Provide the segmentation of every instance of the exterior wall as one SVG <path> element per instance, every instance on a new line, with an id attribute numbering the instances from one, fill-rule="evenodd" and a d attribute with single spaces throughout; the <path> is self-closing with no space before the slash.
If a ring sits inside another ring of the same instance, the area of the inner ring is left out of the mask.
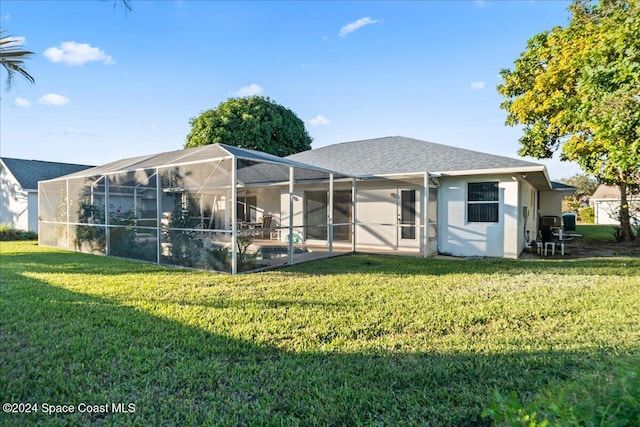
<path id="1" fill-rule="evenodd" d="M 619 225 L 620 223 L 616 217 L 621 205 L 620 199 L 591 199 L 590 203 L 594 210 L 594 220 L 595 224 L 610 225 Z M 629 199 L 628 202 L 630 206 L 630 212 L 633 216 L 633 212 L 640 212 L 640 200 L 636 199 Z"/>
<path id="2" fill-rule="evenodd" d="M 476 256 L 516 258 L 524 246 L 524 235 L 522 229 L 525 223 L 530 224 L 530 220 L 522 218 L 522 201 L 530 188 L 529 184 L 513 179 L 511 175 L 487 175 L 481 176 L 440 177 L 439 210 L 439 252 L 457 256 Z M 467 184 L 471 182 L 492 182 L 498 182 L 499 192 L 498 222 L 494 223 L 474 222 L 467 222 Z"/>
<path id="3" fill-rule="evenodd" d="M 15 178 L 4 165 L 0 162 L 0 224 L 6 224 L 16 229 L 37 231 L 37 223 L 34 228 L 30 228 L 29 219 L 29 200 L 28 193 L 20 185 Z M 37 203 L 35 210 L 37 216 Z"/>
<path id="4" fill-rule="evenodd" d="M 371 181 L 358 182 L 356 197 L 356 219 L 359 224 L 356 231 L 356 241 L 357 247 L 370 248 L 393 249 L 411 251 L 419 251 L 422 247 L 424 228 L 416 227 L 415 239 L 401 239 L 398 225 L 398 206 L 401 190 L 416 190 L 416 225 L 422 225 L 422 207 L 423 195 L 422 186 L 424 185 L 422 180 L 377 180 Z"/>
<path id="5" fill-rule="evenodd" d="M 557 191 L 540 191 L 539 198 L 540 196 L 539 213 L 538 211 L 540 217 L 545 216 L 562 216 L 562 202 L 563 196 L 568 193 Z"/>
<path id="6" fill-rule="evenodd" d="M 520 217 L 518 239 L 518 246 L 521 252 L 527 246 L 528 242 L 534 241 L 536 240 L 538 219 L 537 208 L 538 191 L 530 184 L 523 180 L 520 187 Z"/>
<path id="7" fill-rule="evenodd" d="M 262 188 L 257 191 L 257 203 L 261 210 L 258 214 L 258 221 L 260 221 L 264 215 L 271 215 L 273 218 L 272 227 L 281 226 L 281 190 L 276 188 Z"/>
<path id="8" fill-rule="evenodd" d="M 423 249 L 425 227 L 420 227 L 423 223 L 423 192 L 420 186 L 424 185 L 421 179 L 405 181 L 387 180 L 361 181 L 357 183 L 356 196 L 356 247 L 364 249 L 368 248 L 373 249 L 396 250 L 417 252 Z M 398 227 L 398 200 L 402 189 L 416 189 L 416 230 L 414 239 L 399 239 L 400 227 Z M 293 214 L 294 232 L 304 237 L 304 197 L 306 191 L 328 190 L 328 184 L 320 185 L 298 185 L 294 187 L 294 209 Z M 280 214 L 273 217 L 279 217 L 279 226 L 288 227 L 290 214 L 288 189 L 281 189 L 279 204 Z M 351 183 L 337 182 L 334 186 L 334 191 L 351 190 Z M 286 236 L 289 231 L 283 230 L 281 235 Z"/>
<path id="9" fill-rule="evenodd" d="M 28 194 L 28 229 L 31 231 L 38 231 L 38 191 L 30 191 Z"/>

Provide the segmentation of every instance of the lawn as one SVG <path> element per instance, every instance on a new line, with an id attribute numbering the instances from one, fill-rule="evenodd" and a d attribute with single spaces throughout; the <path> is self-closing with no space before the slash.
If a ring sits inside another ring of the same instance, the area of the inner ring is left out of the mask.
<path id="1" fill-rule="evenodd" d="M 457 260 L 363 255 L 350 255 L 259 274 L 223 276 L 43 248 L 32 242 L 0 242 L 0 401 L 38 404 L 36 414 L 1 413 L 0 425 L 207 425 L 226 426 L 489 425 L 509 412 L 525 418 L 595 413 L 601 423 L 639 418 L 640 388 L 640 259 L 628 257 L 592 259 Z M 74 413 L 46 414 L 42 411 L 70 410 Z"/>
<path id="2" fill-rule="evenodd" d="M 582 234 L 587 238 L 594 240 L 594 241 L 607 242 L 615 241 L 614 236 L 614 231 L 616 227 L 612 225 L 581 224 L 577 224 L 576 227 L 576 233 Z"/>

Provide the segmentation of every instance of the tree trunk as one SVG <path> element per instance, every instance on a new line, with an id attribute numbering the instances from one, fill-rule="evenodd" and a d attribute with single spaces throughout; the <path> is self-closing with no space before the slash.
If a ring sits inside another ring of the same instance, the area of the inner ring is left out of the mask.
<path id="1" fill-rule="evenodd" d="M 621 196 L 621 205 L 619 215 L 622 237 L 624 241 L 632 241 L 634 238 L 631 227 L 627 194 L 627 185 L 625 181 L 621 180 L 619 184 Z"/>

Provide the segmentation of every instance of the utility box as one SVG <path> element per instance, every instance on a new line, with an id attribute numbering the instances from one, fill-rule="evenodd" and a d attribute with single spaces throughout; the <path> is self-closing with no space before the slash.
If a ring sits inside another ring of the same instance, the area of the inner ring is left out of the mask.
<path id="1" fill-rule="evenodd" d="M 548 226 L 554 228 L 558 228 L 562 226 L 561 220 L 562 221 L 561 217 L 557 216 L 544 216 L 542 217 L 541 218 L 541 227 Z"/>
<path id="2" fill-rule="evenodd" d="M 570 213 L 566 213 L 562 215 L 562 216 L 564 228 L 565 231 L 576 231 L 576 214 Z"/>

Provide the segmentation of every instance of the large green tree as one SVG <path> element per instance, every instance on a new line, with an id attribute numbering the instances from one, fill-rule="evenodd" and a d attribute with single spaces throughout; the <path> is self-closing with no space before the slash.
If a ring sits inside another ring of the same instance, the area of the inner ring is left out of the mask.
<path id="1" fill-rule="evenodd" d="M 231 98 L 220 104 L 214 109 L 207 110 L 190 120 L 191 130 L 186 139 L 185 148 L 220 143 L 261 151 L 279 156 L 285 156 L 310 149 L 312 140 L 305 128 L 303 121 L 296 116 L 292 111 L 264 97 L 257 96 L 238 98 Z"/>
<path id="2" fill-rule="evenodd" d="M 563 211 L 570 211 L 577 213 L 582 206 L 595 191 L 599 185 L 596 179 L 589 175 L 585 174 L 576 174 L 571 177 L 562 179 L 559 182 L 575 187 L 576 191 L 572 195 L 563 197 Z"/>
<path id="3" fill-rule="evenodd" d="M 623 236 L 627 240 L 633 240 L 629 218 L 627 187 L 640 182 L 640 3 L 636 0 L 575 0 L 570 7 L 571 19 L 568 25 L 538 34 L 529 40 L 526 49 L 515 62 L 515 68 L 501 70 L 503 82 L 497 89 L 506 99 L 500 106 L 508 112 L 507 125 L 524 125 L 524 134 L 520 140 L 520 154 L 537 158 L 549 158 L 560 148 L 562 160 L 576 161 L 584 171 L 594 176 L 601 182 L 620 186 L 622 196 L 620 217 Z"/>

